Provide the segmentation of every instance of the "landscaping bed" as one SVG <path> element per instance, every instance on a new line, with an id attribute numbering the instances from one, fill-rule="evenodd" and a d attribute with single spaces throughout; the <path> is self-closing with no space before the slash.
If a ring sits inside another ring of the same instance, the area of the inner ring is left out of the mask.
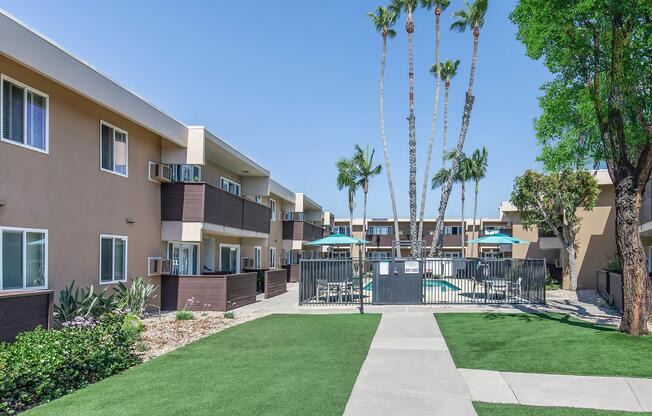
<path id="1" fill-rule="evenodd" d="M 235 326 L 197 341 L 59 399 L 30 410 L 27 415 L 89 416 L 98 415 L 240 415 L 341 415 L 345 407 L 380 320 L 380 315 L 339 314 L 335 315 L 272 315 Z"/>
<path id="2" fill-rule="evenodd" d="M 516 372 L 577 375 L 652 377 L 652 337 L 633 337 L 619 332 L 616 327 L 585 322 L 562 314 L 444 313 L 435 316 L 457 367 L 464 368 Z"/>
<path id="3" fill-rule="evenodd" d="M 480 403 L 475 402 L 474 406 L 479 416 L 632 416 L 636 415 L 645 416 L 652 416 L 652 413 L 648 413 L 598 410 L 590 409 L 566 408 L 537 407 L 533 406 L 511 405 Z"/>

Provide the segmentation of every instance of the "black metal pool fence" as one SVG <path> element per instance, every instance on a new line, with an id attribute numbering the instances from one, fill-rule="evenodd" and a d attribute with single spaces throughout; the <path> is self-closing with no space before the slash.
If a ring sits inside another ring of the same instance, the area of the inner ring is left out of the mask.
<path id="1" fill-rule="evenodd" d="M 360 304 L 360 285 L 362 285 L 362 299 L 365 304 L 469 304 L 475 303 L 498 304 L 545 304 L 546 259 L 495 259 L 449 258 L 376 260 L 368 259 L 348 259 L 301 259 L 300 272 L 299 305 L 343 304 L 354 305 Z"/>

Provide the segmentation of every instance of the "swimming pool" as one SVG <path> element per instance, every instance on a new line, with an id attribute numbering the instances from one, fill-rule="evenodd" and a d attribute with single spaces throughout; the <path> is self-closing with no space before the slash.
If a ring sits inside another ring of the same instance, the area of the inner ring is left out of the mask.
<path id="1" fill-rule="evenodd" d="M 455 291 L 460 291 L 460 288 L 444 280 L 432 279 L 424 279 L 424 288 L 439 288 L 440 292 Z M 373 290 L 373 281 L 364 286 L 363 290 Z"/>

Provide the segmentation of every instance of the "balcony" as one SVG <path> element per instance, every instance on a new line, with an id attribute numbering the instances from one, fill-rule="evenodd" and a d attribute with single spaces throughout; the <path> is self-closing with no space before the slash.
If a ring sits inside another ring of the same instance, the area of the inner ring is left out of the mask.
<path id="1" fill-rule="evenodd" d="M 392 243 L 394 240 L 394 235 L 375 235 L 367 234 L 365 239 L 371 243 L 367 246 L 379 248 L 384 247 L 392 247 Z M 462 236 L 461 235 L 443 235 L 443 247 L 462 247 Z M 424 237 L 425 243 L 428 247 L 432 244 L 433 236 L 427 233 Z M 401 234 L 400 237 L 401 241 L 409 241 L 411 236 Z"/>
<path id="2" fill-rule="evenodd" d="M 234 229 L 269 234 L 271 213 L 270 208 L 205 183 L 169 183 L 161 185 L 161 221 L 197 222 L 214 224 Z"/>
<path id="3" fill-rule="evenodd" d="M 286 240 L 308 241 L 312 241 L 325 237 L 325 232 L 324 227 L 305 221 L 289 219 L 285 219 L 283 222 L 283 239 Z"/>

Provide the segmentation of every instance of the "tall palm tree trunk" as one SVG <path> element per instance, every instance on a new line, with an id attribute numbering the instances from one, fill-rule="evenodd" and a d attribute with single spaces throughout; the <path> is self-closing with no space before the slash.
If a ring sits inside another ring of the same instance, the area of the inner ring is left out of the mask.
<path id="1" fill-rule="evenodd" d="M 385 133 L 384 114 L 384 78 L 387 47 L 387 34 L 383 33 L 383 46 L 382 53 L 379 91 L 380 99 L 380 121 L 381 137 L 383 148 L 388 185 L 390 194 L 393 215 L 394 223 L 394 238 L 397 242 L 400 239 L 398 217 L 395 193 L 394 194 L 393 182 L 391 172 L 387 141 Z M 397 248 L 395 257 L 401 257 L 400 248 Z M 365 195 L 365 205 L 366 203 L 366 193 Z"/>
<path id="2" fill-rule="evenodd" d="M 408 16 L 406 26 L 406 30 L 408 34 L 409 66 L 409 115 L 408 119 L 409 127 L 409 195 L 410 221 L 411 255 L 415 257 L 419 256 L 417 244 L 418 235 L 417 222 L 417 218 L 416 171 L 416 140 L 414 106 L 414 84 L 413 61 L 413 39 L 414 25 L 412 19 L 412 11 L 408 9 Z"/>
<path id="3" fill-rule="evenodd" d="M 475 239 L 479 237 L 479 235 L 476 235 L 477 208 L 479 188 L 479 181 L 477 180 L 475 181 L 474 202 L 473 221 L 472 238 Z M 472 251 L 471 255 L 473 256 L 474 252 L 473 249 L 475 246 L 475 257 L 479 256 L 479 248 L 477 243 L 472 245 Z"/>
<path id="4" fill-rule="evenodd" d="M 466 233 L 464 216 L 465 198 L 465 183 L 466 182 L 462 181 L 461 186 L 461 216 L 462 246 L 462 257 L 465 257 L 465 241 Z"/>
<path id="5" fill-rule="evenodd" d="M 435 135 L 439 104 L 441 81 L 441 69 L 439 63 L 440 35 L 440 19 L 441 9 L 435 8 L 436 24 L 435 60 L 436 70 L 436 88 L 433 115 L 426 159 L 423 184 L 422 190 L 418 234 L 420 242 L 423 239 L 423 227 L 427 193 L 430 176 L 430 166 Z"/>
<path id="6" fill-rule="evenodd" d="M 368 186 L 368 181 L 365 181 L 364 187 L 363 189 L 364 193 L 363 198 L 363 235 L 362 239 L 366 241 L 367 235 L 366 236 L 367 229 L 366 216 L 367 202 Z M 366 246 L 364 243 L 361 247 L 362 253 L 362 254 L 366 259 Z"/>
<path id="7" fill-rule="evenodd" d="M 349 200 L 350 222 L 350 227 L 349 231 L 350 237 L 353 237 L 353 220 L 354 206 L 355 202 L 353 193 L 349 192 Z M 352 259 L 353 257 L 353 245 L 351 245 L 350 248 L 350 255 Z"/>
<path id="8" fill-rule="evenodd" d="M 453 179 L 458 170 L 463 147 L 468 130 L 469 123 L 475 97 L 473 95 L 473 87 L 477 62 L 477 56 L 479 33 L 479 29 L 474 26 L 473 39 L 473 53 L 469 81 L 469 88 L 466 95 L 461 127 L 454 158 L 451 169 L 453 173 L 442 189 L 440 204 L 435 232 L 431 249 L 431 255 L 436 255 L 440 256 L 442 252 L 443 234 L 442 236 L 444 216 L 452 188 L 453 183 Z"/>
<path id="9" fill-rule="evenodd" d="M 445 87 L 444 108 L 443 134 L 442 155 L 442 168 L 445 168 L 446 162 L 446 152 L 447 140 L 448 120 L 447 116 L 448 114 L 449 92 L 450 82 L 446 81 Z"/>

